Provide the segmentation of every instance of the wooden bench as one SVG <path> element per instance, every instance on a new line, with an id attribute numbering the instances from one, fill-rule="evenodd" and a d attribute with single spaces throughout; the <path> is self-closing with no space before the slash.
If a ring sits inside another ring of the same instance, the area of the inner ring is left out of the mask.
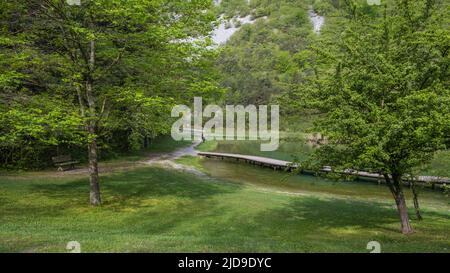
<path id="1" fill-rule="evenodd" d="M 78 161 L 74 161 L 70 155 L 64 155 L 60 156 L 52 157 L 52 160 L 55 166 L 58 167 L 58 171 L 64 171 L 69 169 L 73 169 L 75 168 L 75 164 L 76 164 L 80 163 Z"/>

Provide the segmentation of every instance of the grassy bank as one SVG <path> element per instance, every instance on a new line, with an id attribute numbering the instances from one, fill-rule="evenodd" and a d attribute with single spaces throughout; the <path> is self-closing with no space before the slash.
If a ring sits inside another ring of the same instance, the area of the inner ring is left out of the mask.
<path id="1" fill-rule="evenodd" d="M 97 208 L 88 207 L 88 181 L 84 178 L 31 178 L 19 181 L 13 177 L 0 177 L 0 251 L 27 252 L 64 252 L 68 241 L 79 241 L 84 252 L 159 252 L 180 251 L 193 252 L 232 251 L 245 252 L 249 251 L 264 252 L 268 251 L 285 252 L 367 252 L 366 243 L 377 239 L 382 245 L 383 252 L 450 252 L 450 238 L 448 232 L 450 225 L 449 211 L 424 208 L 426 218 L 422 223 L 413 222 L 417 232 L 409 237 L 398 233 L 398 221 L 395 209 L 390 205 L 374 202 L 368 202 L 310 194 L 290 194 L 267 190 L 255 186 L 229 182 L 223 179 L 201 178 L 190 174 L 156 168 L 144 168 L 128 172 L 103 177 L 102 184 L 104 206 Z"/>

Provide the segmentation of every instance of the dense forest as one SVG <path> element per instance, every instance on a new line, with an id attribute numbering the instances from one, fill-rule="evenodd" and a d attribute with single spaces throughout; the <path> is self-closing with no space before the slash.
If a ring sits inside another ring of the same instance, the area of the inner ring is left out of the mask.
<path id="1" fill-rule="evenodd" d="M 248 103 L 266 104 L 282 94 L 287 92 L 304 80 L 306 76 L 311 73 L 311 68 L 308 64 L 309 60 L 308 49 L 316 38 L 313 32 L 308 14 L 308 1 L 251 1 L 246 9 L 234 3 L 241 1 L 224 1 L 223 12 L 228 16 L 244 16 L 248 14 L 256 21 L 252 24 L 245 24 L 238 33 L 234 35 L 219 56 L 218 65 L 223 76 L 222 84 L 228 88 L 227 101 L 237 103 Z"/>

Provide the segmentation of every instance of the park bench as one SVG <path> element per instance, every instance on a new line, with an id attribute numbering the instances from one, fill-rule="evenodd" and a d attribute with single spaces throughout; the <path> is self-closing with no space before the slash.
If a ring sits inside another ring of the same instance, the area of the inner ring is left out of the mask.
<path id="1" fill-rule="evenodd" d="M 60 156 L 52 157 L 52 160 L 55 166 L 58 167 L 58 171 L 64 171 L 68 169 L 73 169 L 75 168 L 75 164 L 78 164 L 79 162 L 72 159 L 73 158 L 69 155 L 64 155 Z"/>

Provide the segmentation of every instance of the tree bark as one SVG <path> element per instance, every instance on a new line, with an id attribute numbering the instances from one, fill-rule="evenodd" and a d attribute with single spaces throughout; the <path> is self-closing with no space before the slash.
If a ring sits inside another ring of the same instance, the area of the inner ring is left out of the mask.
<path id="1" fill-rule="evenodd" d="M 92 83 L 89 79 L 86 84 L 86 91 L 87 99 L 89 107 L 89 113 L 90 113 L 87 127 L 88 131 L 88 155 L 89 163 L 90 185 L 90 204 L 94 206 L 102 205 L 101 204 L 100 187 L 99 183 L 98 164 L 98 153 L 96 129 L 97 125 L 95 124 L 97 123 L 95 113 L 95 102 L 92 93 Z"/>
<path id="2" fill-rule="evenodd" d="M 414 206 L 417 219 L 419 220 L 417 221 L 421 221 L 424 218 L 421 215 L 419 202 L 418 199 L 418 195 L 417 191 L 416 184 L 413 180 L 411 183 L 411 188 L 413 195 Z"/>
<path id="3" fill-rule="evenodd" d="M 409 219 L 408 210 L 406 204 L 406 203 L 402 189 L 399 194 L 396 197 L 396 202 L 401 222 L 401 229 L 403 234 L 409 234 L 413 232 L 413 230 L 410 224 Z"/>
<path id="4" fill-rule="evenodd" d="M 97 206 L 101 205 L 101 198 L 99 181 L 98 166 L 98 161 L 97 142 L 95 134 L 95 126 L 92 124 L 90 124 L 88 129 L 89 131 L 89 138 L 90 136 L 88 147 L 89 164 L 90 184 L 90 205 Z"/>
<path id="5" fill-rule="evenodd" d="M 90 41 L 89 68 L 90 73 L 87 77 L 86 82 L 86 96 L 89 109 L 89 117 L 87 129 L 89 134 L 88 151 L 89 161 L 90 183 L 90 204 L 94 206 L 101 205 L 101 200 L 99 180 L 98 167 L 98 156 L 97 137 L 96 133 L 97 129 L 97 115 L 96 104 L 93 92 L 93 81 L 92 74 L 94 73 L 95 63 L 95 41 Z"/>
<path id="6" fill-rule="evenodd" d="M 409 234 L 414 233 L 410 223 L 409 218 L 408 211 L 402 187 L 401 175 L 393 174 L 391 179 L 387 174 L 385 177 L 388 185 L 395 200 L 400 219 L 401 225 L 401 232 L 404 234 Z"/>

